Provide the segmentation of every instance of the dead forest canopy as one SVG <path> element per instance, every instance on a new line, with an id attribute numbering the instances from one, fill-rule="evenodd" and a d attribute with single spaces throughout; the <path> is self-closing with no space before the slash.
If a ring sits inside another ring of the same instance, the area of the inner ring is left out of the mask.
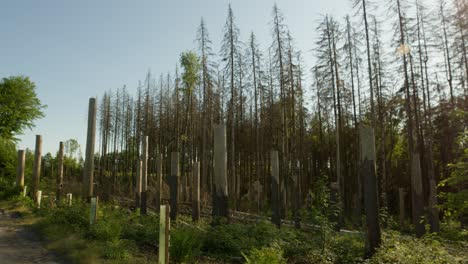
<path id="1" fill-rule="evenodd" d="M 309 29 L 317 35 L 314 43 L 310 43 L 311 52 L 304 53 L 296 48 L 294 38 L 288 28 L 287 17 L 277 5 L 273 6 L 270 19 L 271 43 L 261 43 L 267 49 L 261 49 L 254 33 L 240 33 L 233 10 L 229 5 L 221 44 L 212 44 L 204 18 L 199 23 L 194 49 L 174 59 L 174 68 L 159 76 L 148 72 L 144 81 L 139 82 L 135 94 L 125 87 L 106 92 L 99 98 L 96 170 L 97 191 L 102 198 L 109 194 L 133 197 L 137 166 L 144 136 L 149 136 L 149 191 L 156 171 L 156 158 L 160 153 L 164 156 L 163 173 L 169 174 L 171 152 L 180 152 L 181 178 L 190 179 L 194 160 L 200 162 L 202 200 L 207 203 L 213 188 L 213 125 L 222 123 L 226 124 L 228 168 L 228 191 L 231 208 L 244 211 L 269 212 L 271 177 L 270 151 L 279 150 L 281 197 L 285 216 L 289 215 L 295 193 L 299 195 L 301 208 L 311 204 L 324 207 L 336 205 L 341 221 L 354 225 L 360 224 L 363 211 L 363 180 L 360 176 L 359 125 L 370 124 L 375 130 L 376 171 L 378 183 L 379 206 L 386 215 L 399 215 L 399 197 L 406 194 L 404 211 L 417 220 L 424 215 L 432 231 L 438 230 L 438 220 L 443 214 L 458 217 L 467 212 L 466 200 L 456 201 L 449 195 L 466 191 L 466 177 L 456 165 L 467 161 L 468 87 L 468 2 L 463 0 L 429 2 L 420 0 L 402 0 L 380 1 L 354 0 L 347 17 L 335 17 L 325 14 Z M 304 65 L 304 56 L 313 56 L 313 65 Z M 463 177 L 454 184 L 446 179 Z M 189 186 L 189 180 L 182 180 L 182 185 Z"/>

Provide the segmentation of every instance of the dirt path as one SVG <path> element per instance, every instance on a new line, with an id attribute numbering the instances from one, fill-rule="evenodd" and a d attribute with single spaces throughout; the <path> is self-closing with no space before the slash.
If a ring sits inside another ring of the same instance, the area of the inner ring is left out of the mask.
<path id="1" fill-rule="evenodd" d="M 43 247 L 42 243 L 38 236 L 31 230 L 21 224 L 21 215 L 18 213 L 7 213 L 0 209 L 0 263 L 5 264 L 53 264 L 66 263 L 65 261 L 61 260 L 55 255 Z"/>

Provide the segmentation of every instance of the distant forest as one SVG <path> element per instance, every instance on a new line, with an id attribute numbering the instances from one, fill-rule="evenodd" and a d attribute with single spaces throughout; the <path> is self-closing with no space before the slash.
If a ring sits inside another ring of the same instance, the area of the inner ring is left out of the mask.
<path id="1" fill-rule="evenodd" d="M 287 24 L 287 16 L 274 4 L 271 14 L 271 42 L 266 50 L 261 50 L 254 33 L 240 35 L 232 7 L 228 7 L 222 42 L 215 46 L 211 41 L 203 17 L 197 31 L 196 61 L 188 66 L 176 58 L 171 73 L 158 75 L 148 73 L 144 82 L 139 83 L 136 94 L 130 94 L 126 87 L 107 92 L 99 99 L 96 179 L 101 198 L 106 193 L 134 197 L 137 166 L 144 136 L 149 136 L 149 187 L 151 191 L 157 155 L 162 154 L 164 158 L 163 172 L 169 173 L 171 151 L 181 152 L 180 161 L 183 197 L 188 197 L 193 162 L 200 161 L 202 200 L 204 204 L 213 190 L 213 125 L 226 123 L 228 162 L 228 195 L 233 209 L 254 212 L 269 211 L 271 178 L 270 150 L 279 150 L 281 198 L 284 217 L 293 213 L 295 194 L 299 195 L 299 207 L 305 207 L 308 202 L 338 209 L 339 222 L 361 225 L 363 210 L 363 180 L 359 175 L 360 154 L 359 124 L 367 124 L 374 128 L 379 205 L 382 215 L 399 215 L 399 196 L 405 197 L 407 214 L 412 216 L 418 235 L 425 233 L 425 224 L 429 224 L 432 231 L 439 230 L 439 219 L 444 212 L 460 218 L 463 225 L 466 201 L 459 204 L 440 194 L 461 192 L 465 183 L 450 184 L 447 179 L 457 176 L 455 163 L 467 161 L 464 152 L 468 143 L 468 2 L 464 0 L 429 2 L 420 0 L 395 0 L 381 1 L 355 0 L 349 16 L 339 18 L 324 14 L 310 30 L 318 33 L 315 42 L 309 44 L 314 53 L 303 53 L 295 47 L 295 43 Z M 304 55 L 313 56 L 314 65 L 303 65 Z M 187 75 L 195 69 L 195 76 Z M 426 222 L 418 221 L 425 215 Z"/>

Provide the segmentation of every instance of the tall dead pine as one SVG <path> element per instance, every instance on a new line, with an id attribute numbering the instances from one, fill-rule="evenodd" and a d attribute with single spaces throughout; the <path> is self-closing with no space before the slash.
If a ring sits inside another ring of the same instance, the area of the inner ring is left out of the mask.
<path id="1" fill-rule="evenodd" d="M 271 185 L 272 190 L 271 191 L 271 204 L 273 213 L 272 216 L 272 223 L 274 223 L 279 229 L 281 225 L 280 210 L 280 204 L 279 181 L 279 164 L 278 151 L 272 151 L 270 152 L 271 164 L 271 174 L 272 178 Z"/>

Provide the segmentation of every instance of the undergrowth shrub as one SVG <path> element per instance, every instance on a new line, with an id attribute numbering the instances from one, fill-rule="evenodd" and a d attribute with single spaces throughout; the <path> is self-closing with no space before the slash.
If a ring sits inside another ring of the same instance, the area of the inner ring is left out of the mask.
<path id="1" fill-rule="evenodd" d="M 170 243 L 170 259 L 175 263 L 192 263 L 195 257 L 201 254 L 200 253 L 201 246 L 200 239 L 202 235 L 200 230 L 193 227 L 183 227 L 175 229 L 171 232 Z"/>
<path id="2" fill-rule="evenodd" d="M 140 247 L 149 247 L 154 248 L 158 245 L 159 233 L 159 215 L 153 216 L 132 214 L 129 218 L 127 223 L 122 226 L 122 238 L 132 240 Z"/>
<path id="3" fill-rule="evenodd" d="M 286 260 L 283 256 L 283 252 L 280 246 L 276 243 L 272 243 L 271 246 L 265 247 L 259 249 L 253 248 L 255 249 L 250 250 L 249 254 L 247 255 L 243 253 L 242 254 L 247 264 L 285 264 Z"/>
<path id="4" fill-rule="evenodd" d="M 446 264 L 459 263 L 452 255 L 448 253 L 441 243 L 435 239 L 430 235 L 419 239 L 408 236 L 404 236 L 392 231 L 383 234 L 381 247 L 380 247 L 375 255 L 365 263 L 377 264 L 382 263 L 416 264 Z"/>

